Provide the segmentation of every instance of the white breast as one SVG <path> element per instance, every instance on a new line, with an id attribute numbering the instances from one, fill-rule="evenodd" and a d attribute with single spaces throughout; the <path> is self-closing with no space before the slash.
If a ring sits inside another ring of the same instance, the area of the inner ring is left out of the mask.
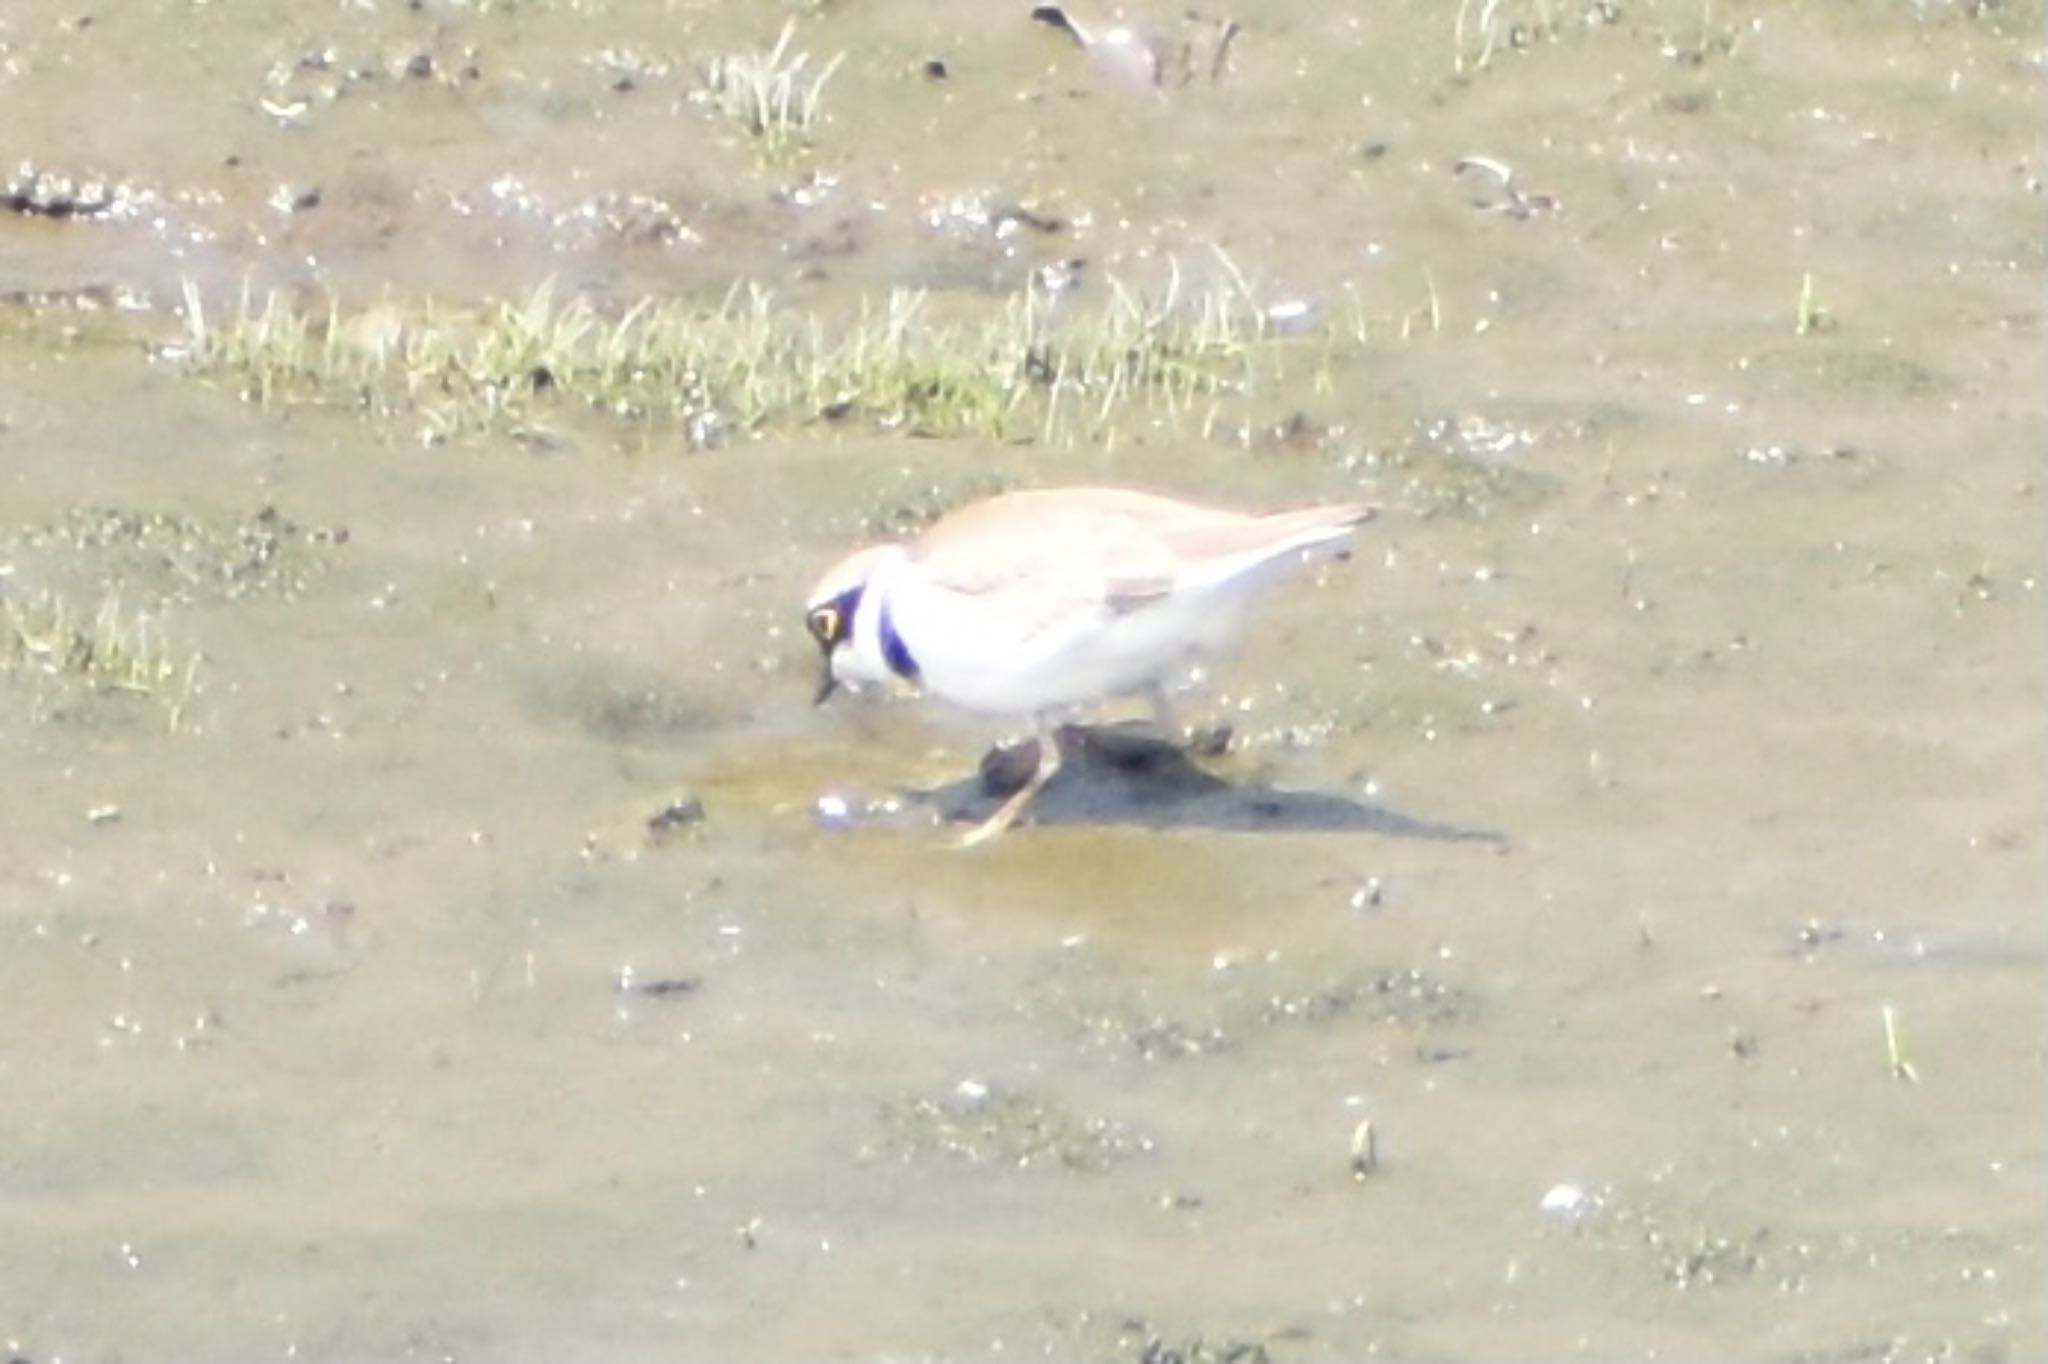
<path id="1" fill-rule="evenodd" d="M 1001 593 L 965 594 L 934 585 L 912 572 L 893 580 L 881 604 L 920 670 L 924 690 L 965 709 L 1014 715 L 1083 704 L 1144 689 L 1165 679 L 1194 653 L 1215 650 L 1234 633 L 1257 575 L 1176 592 L 1123 613 L 1100 603 L 1076 603 L 1063 609 Z"/>

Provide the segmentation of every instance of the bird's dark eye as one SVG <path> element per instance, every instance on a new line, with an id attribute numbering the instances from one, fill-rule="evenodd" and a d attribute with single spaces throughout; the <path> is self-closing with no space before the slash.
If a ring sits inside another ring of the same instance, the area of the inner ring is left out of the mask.
<path id="1" fill-rule="evenodd" d="M 856 585 L 831 600 L 810 609 L 806 617 L 807 630 L 822 649 L 829 652 L 850 641 L 853 631 L 854 619 L 863 591 L 863 585 Z"/>

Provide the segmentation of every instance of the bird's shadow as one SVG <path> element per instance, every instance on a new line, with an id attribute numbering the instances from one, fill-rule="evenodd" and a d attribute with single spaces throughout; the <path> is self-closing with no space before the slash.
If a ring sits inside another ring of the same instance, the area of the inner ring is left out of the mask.
<path id="1" fill-rule="evenodd" d="M 1059 732 L 1062 766 L 1028 807 L 1024 820 L 1041 825 L 1112 825 L 1241 831 L 1369 832 L 1392 837 L 1506 846 L 1507 838 L 1499 832 L 1422 819 L 1367 802 L 1321 792 L 1285 790 L 1253 782 L 1232 784 L 1195 763 L 1188 748 L 1162 737 L 1147 725 L 1100 726 L 1063 726 Z M 1028 779 L 1038 759 L 1035 739 L 985 755 L 978 774 L 935 787 L 903 793 L 948 821 L 979 822 Z"/>

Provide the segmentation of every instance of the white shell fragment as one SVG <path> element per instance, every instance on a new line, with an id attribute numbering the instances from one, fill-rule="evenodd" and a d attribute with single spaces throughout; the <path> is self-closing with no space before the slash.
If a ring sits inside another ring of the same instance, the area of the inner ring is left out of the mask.
<path id="1" fill-rule="evenodd" d="M 1549 1189 L 1543 1196 L 1540 1203 L 1541 1212 L 1551 1220 L 1569 1225 L 1575 1225 L 1584 1221 L 1598 1209 L 1599 1199 L 1580 1186 L 1570 1183 L 1560 1183 Z"/>

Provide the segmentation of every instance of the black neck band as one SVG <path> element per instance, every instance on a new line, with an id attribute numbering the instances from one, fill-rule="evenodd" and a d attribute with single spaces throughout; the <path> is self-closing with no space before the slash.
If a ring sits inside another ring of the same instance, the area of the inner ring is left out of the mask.
<path id="1" fill-rule="evenodd" d="M 920 670 L 902 638 L 895 628 L 890 614 L 885 604 L 878 623 L 880 640 L 884 659 L 891 671 L 908 682 L 915 684 L 920 681 Z"/>

